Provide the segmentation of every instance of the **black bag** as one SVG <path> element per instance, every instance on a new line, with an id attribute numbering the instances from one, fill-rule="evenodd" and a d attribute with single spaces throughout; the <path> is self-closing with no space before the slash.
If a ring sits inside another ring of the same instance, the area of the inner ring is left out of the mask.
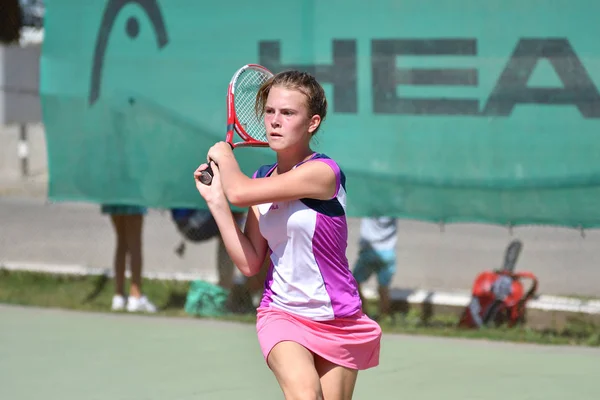
<path id="1" fill-rule="evenodd" d="M 18 42 L 20 38 L 20 33 L 23 23 L 23 15 L 19 1 L 20 0 L 2 0 L 3 5 L 0 5 L 0 43 L 5 44 L 10 44 Z"/>
<path id="2" fill-rule="evenodd" d="M 216 223 L 212 215 L 209 210 L 197 209 L 172 209 L 171 212 L 172 218 L 176 225 L 178 230 L 184 237 L 186 239 L 192 242 L 200 242 L 209 240 L 218 235 L 219 231 Z"/>

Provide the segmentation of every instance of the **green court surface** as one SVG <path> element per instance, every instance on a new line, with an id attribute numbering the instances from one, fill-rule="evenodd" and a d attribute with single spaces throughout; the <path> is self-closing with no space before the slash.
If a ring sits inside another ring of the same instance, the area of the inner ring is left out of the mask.
<path id="1" fill-rule="evenodd" d="M 262 359 L 253 325 L 192 319 L 72 312 L 46 309 L 0 306 L 0 399 L 21 400 L 97 400 L 255 399 L 266 400 L 283 398 L 275 380 Z M 432 399 L 461 400 L 465 399 L 490 400 L 570 399 L 585 400 L 600 399 L 600 350 L 588 348 L 539 346 L 393 335 L 384 335 L 380 367 L 360 373 L 354 399 Z"/>

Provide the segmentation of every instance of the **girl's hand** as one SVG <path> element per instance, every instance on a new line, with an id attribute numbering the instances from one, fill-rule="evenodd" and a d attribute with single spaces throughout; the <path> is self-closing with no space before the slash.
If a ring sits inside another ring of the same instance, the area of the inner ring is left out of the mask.
<path id="1" fill-rule="evenodd" d="M 210 163 L 213 173 L 213 177 L 211 185 L 204 185 L 199 179 L 203 171 L 208 168 L 208 164 L 205 163 L 200 165 L 193 173 L 197 189 L 209 206 L 213 205 L 223 205 L 227 206 L 227 202 L 225 194 L 221 185 L 219 169 L 217 165 L 214 161 Z"/>
<path id="2" fill-rule="evenodd" d="M 207 156 L 207 162 L 213 161 L 218 164 L 219 164 L 224 157 L 234 157 L 232 149 L 230 145 L 226 142 L 220 141 L 222 142 L 218 142 L 209 149 Z"/>

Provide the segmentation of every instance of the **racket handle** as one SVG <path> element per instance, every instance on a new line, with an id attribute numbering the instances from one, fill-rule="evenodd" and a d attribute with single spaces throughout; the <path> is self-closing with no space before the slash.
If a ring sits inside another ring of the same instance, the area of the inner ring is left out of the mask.
<path id="1" fill-rule="evenodd" d="M 199 179 L 202 184 L 206 185 L 211 185 L 213 176 L 213 172 L 211 166 L 209 165 L 207 169 L 203 170 L 201 174 Z"/>
<path id="2" fill-rule="evenodd" d="M 211 185 L 213 176 L 213 171 L 209 162 L 208 167 L 208 168 L 203 171 L 202 172 L 200 178 L 199 177 L 200 182 L 206 185 Z M 231 147 L 232 151 L 234 147 L 232 143 L 228 142 L 228 143 Z"/>

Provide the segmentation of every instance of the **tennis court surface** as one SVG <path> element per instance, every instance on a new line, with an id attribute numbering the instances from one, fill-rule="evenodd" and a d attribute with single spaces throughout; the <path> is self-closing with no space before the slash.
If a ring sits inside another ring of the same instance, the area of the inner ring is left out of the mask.
<path id="1" fill-rule="evenodd" d="M 0 306 L 0 399 L 15 400 L 101 400 L 254 399 L 266 400 L 283 398 L 275 380 L 262 360 L 253 325 L 190 319 L 88 313 L 6 306 Z M 378 368 L 360 373 L 354 399 L 390 399 L 501 400 L 564 399 L 591 400 L 600 398 L 600 350 L 580 347 L 554 347 L 392 335 L 385 335 L 382 344 L 381 364 Z"/>

